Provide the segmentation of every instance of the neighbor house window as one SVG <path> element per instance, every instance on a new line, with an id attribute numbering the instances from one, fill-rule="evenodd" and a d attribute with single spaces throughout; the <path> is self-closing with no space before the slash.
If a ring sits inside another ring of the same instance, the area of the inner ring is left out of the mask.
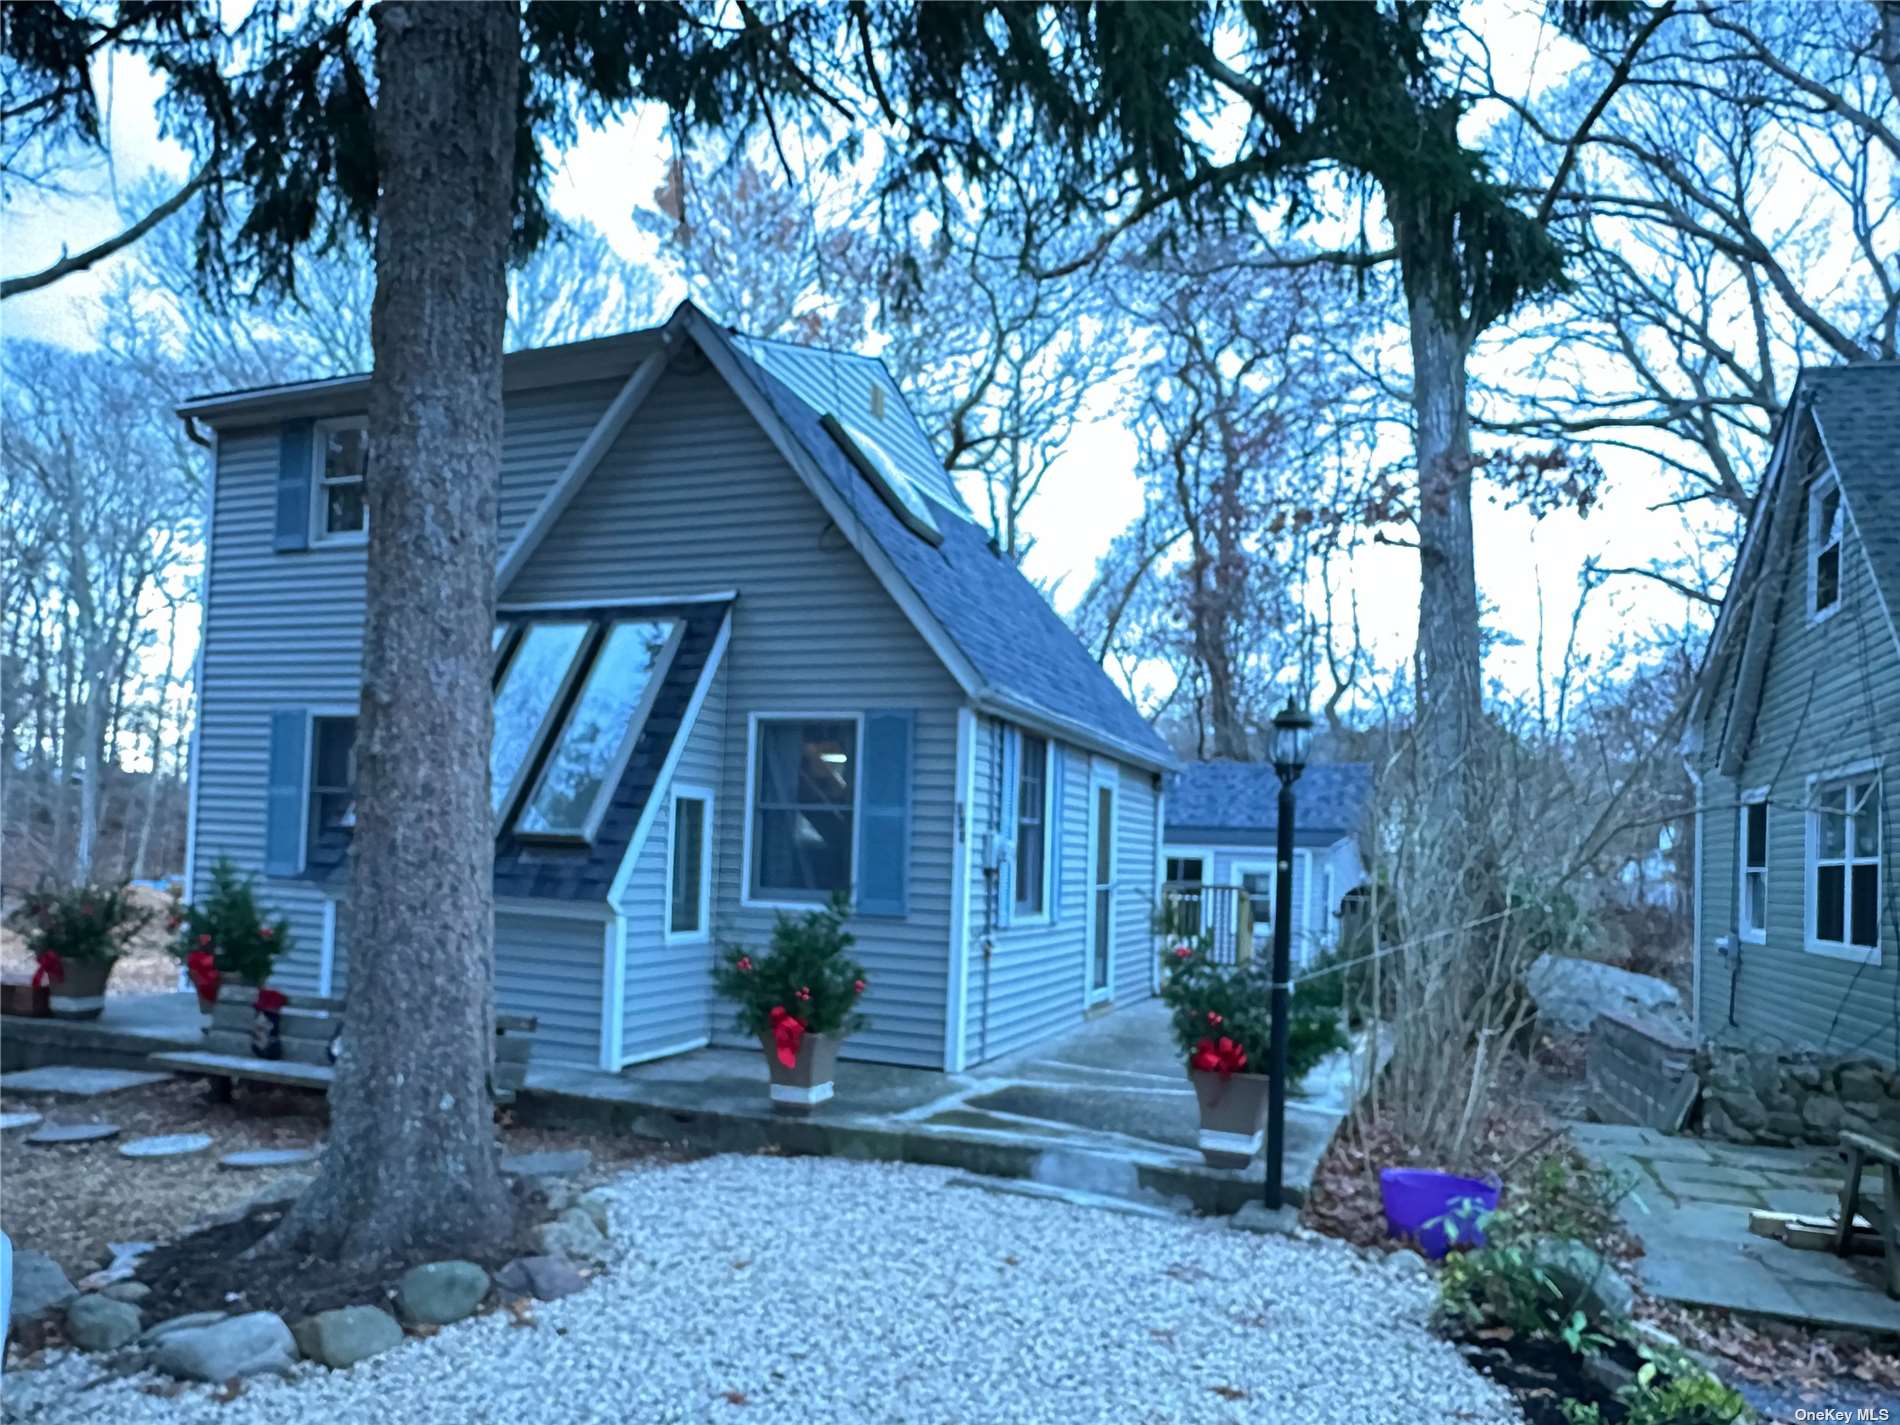
<path id="1" fill-rule="evenodd" d="M 1830 477 L 1816 483 L 1810 495 L 1810 613 L 1817 616 L 1830 610 L 1838 603 L 1840 594 L 1843 511 L 1838 483 Z"/>
<path id="2" fill-rule="evenodd" d="M 1018 765 L 1016 848 L 1015 909 L 1019 914 L 1034 915 L 1044 912 L 1047 865 L 1047 836 L 1046 815 L 1049 749 L 1046 739 L 1026 733 L 1020 735 Z"/>
<path id="3" fill-rule="evenodd" d="M 313 839 L 325 832 L 353 829 L 356 820 L 355 767 L 354 745 L 357 719 L 349 716 L 319 716 L 312 719 L 312 759 L 310 793 Z"/>
<path id="4" fill-rule="evenodd" d="M 834 893 L 849 890 L 852 878 L 859 733 L 854 719 L 761 719 L 756 723 L 751 838 L 751 891 L 760 898 L 820 902 Z"/>
<path id="5" fill-rule="evenodd" d="M 1204 881 L 1204 860 L 1200 857 L 1182 857 L 1172 856 L 1165 859 L 1165 895 L 1168 909 L 1167 928 L 1171 933 L 1187 936 L 1199 936 L 1203 923 L 1203 894 L 1200 888 Z"/>
<path id="6" fill-rule="evenodd" d="M 1189 884 L 1198 885 L 1203 882 L 1203 859 L 1199 857 L 1167 857 L 1166 861 L 1165 880 L 1171 884 L 1184 885 Z"/>
<path id="7" fill-rule="evenodd" d="M 1739 837 L 1741 849 L 1740 930 L 1744 937 L 1758 942 L 1765 939 L 1767 911 L 1768 805 L 1764 795 L 1758 794 L 1744 800 L 1740 810 Z"/>
<path id="8" fill-rule="evenodd" d="M 1880 885 L 1880 785 L 1876 776 L 1866 775 L 1818 785 L 1809 811 L 1811 859 L 1809 883 L 1811 940 L 1816 949 L 1877 950 L 1879 942 Z"/>
<path id="9" fill-rule="evenodd" d="M 366 479 L 368 464 L 367 430 L 363 424 L 338 422 L 319 425 L 316 449 L 315 528 L 319 538 L 354 537 L 367 533 Z"/>
<path id="10" fill-rule="evenodd" d="M 707 862 L 707 837 L 709 825 L 709 800 L 703 795 L 677 794 L 673 802 L 672 840 L 668 934 L 675 937 L 704 937 L 706 930 L 709 878 Z"/>
<path id="11" fill-rule="evenodd" d="M 645 710 L 667 663 L 674 620 L 619 620 L 610 625 L 570 711 L 545 760 L 539 778 L 514 824 L 517 836 L 591 840 L 646 720 Z"/>

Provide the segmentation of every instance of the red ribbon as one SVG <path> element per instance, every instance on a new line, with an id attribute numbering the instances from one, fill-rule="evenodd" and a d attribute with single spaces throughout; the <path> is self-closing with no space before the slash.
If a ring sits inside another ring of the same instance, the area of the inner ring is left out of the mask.
<path id="1" fill-rule="evenodd" d="M 260 1012 L 273 1013 L 280 1011 L 287 1003 L 287 997 L 281 992 L 271 989 L 260 989 L 254 1003 L 254 1008 Z"/>
<path id="2" fill-rule="evenodd" d="M 1203 1072 L 1217 1072 L 1224 1079 L 1247 1068 L 1247 1057 L 1242 1047 L 1230 1038 L 1223 1036 L 1216 1042 L 1209 1038 L 1201 1038 L 1190 1061 L 1192 1068 Z"/>
<path id="3" fill-rule="evenodd" d="M 783 1006 L 775 1006 L 770 1012 L 770 1023 L 778 1060 L 787 1068 L 795 1067 L 801 1040 L 806 1030 L 805 1022 L 791 1015 Z"/>
<path id="4" fill-rule="evenodd" d="M 216 967 L 215 957 L 211 952 L 201 950 L 193 952 L 186 957 L 187 975 L 201 997 L 209 1000 L 217 997 L 222 975 Z"/>
<path id="5" fill-rule="evenodd" d="M 64 972 L 63 961 L 58 953 L 49 950 L 39 952 L 37 959 L 37 967 L 31 981 L 34 988 L 63 982 Z"/>

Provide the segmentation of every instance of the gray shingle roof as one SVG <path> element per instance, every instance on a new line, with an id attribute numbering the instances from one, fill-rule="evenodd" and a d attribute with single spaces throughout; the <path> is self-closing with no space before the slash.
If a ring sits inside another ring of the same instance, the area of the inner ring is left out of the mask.
<path id="1" fill-rule="evenodd" d="M 1228 837 L 1234 844 L 1265 844 L 1277 830 L 1278 778 L 1271 764 L 1223 761 L 1190 764 L 1170 776 L 1166 790 L 1166 838 L 1186 843 L 1193 839 L 1216 842 Z M 1371 766 L 1364 763 L 1309 764 L 1296 786 L 1296 842 L 1330 842 L 1358 831 L 1371 789 Z"/>
<path id="2" fill-rule="evenodd" d="M 1878 362 L 1804 370 L 1801 384 L 1812 394 L 1812 413 L 1844 491 L 1847 504 L 1890 618 L 1900 618 L 1900 362 Z"/>
<path id="3" fill-rule="evenodd" d="M 792 436 L 850 505 L 863 531 L 887 557 L 991 690 L 1064 721 L 1082 725 L 1147 763 L 1169 766 L 1175 761 L 1169 749 L 1020 570 L 992 548 L 987 533 L 968 518 L 943 514 L 943 544 L 934 547 L 909 531 L 820 424 L 825 410 L 810 403 L 824 395 L 821 387 L 808 399 L 751 358 L 735 339 L 735 354 Z M 926 447 L 907 446 L 912 460 L 933 460 Z"/>

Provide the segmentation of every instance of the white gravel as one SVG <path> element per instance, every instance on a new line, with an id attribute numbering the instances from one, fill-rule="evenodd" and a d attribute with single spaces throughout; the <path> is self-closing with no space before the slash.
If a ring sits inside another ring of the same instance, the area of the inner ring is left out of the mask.
<path id="1" fill-rule="evenodd" d="M 291 1380 L 259 1379 L 228 1404 L 197 1385 L 164 1397 L 144 1373 L 79 1390 L 102 1374 L 97 1362 L 66 1354 L 5 1377 L 5 1407 L 15 1421 L 280 1425 L 304 1420 L 409 1425 L 695 1422 L 902 1422 L 906 1425 L 1279 1422 L 1327 1420 L 1513 1422 L 1521 1418 L 1506 1396 L 1426 1331 L 1430 1284 L 1336 1243 L 1244 1235 L 1215 1222 L 1139 1218 L 950 1185 L 946 1170 L 826 1159 L 730 1156 L 633 1173 L 614 1186 L 613 1233 L 623 1257 L 582 1295 L 535 1306 L 529 1327 L 500 1312 L 459 1324 L 341 1373 L 303 1365 Z"/>

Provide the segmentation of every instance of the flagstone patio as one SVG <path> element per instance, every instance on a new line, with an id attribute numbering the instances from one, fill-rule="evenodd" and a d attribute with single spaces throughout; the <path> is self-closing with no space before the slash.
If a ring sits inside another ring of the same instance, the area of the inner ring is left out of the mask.
<path id="1" fill-rule="evenodd" d="M 1634 1264 L 1640 1284 L 1653 1296 L 1689 1305 L 1715 1307 L 1829 1327 L 1900 1333 L 1900 1303 L 1884 1295 L 1876 1257 L 1838 1257 L 1830 1252 L 1799 1249 L 1748 1232 L 1749 1214 L 1757 1208 L 1825 1217 L 1837 1205 L 1844 1169 L 1841 1153 L 1831 1149 L 1740 1146 L 1621 1125 L 1576 1124 L 1570 1135 L 1595 1163 L 1634 1180 L 1635 1187 L 1621 1208 L 1625 1222 L 1643 1244 L 1645 1254 Z"/>

